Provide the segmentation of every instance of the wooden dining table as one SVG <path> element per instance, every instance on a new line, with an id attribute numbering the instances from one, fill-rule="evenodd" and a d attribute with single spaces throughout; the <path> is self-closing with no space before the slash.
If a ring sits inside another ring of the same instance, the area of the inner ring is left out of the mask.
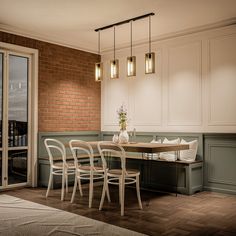
<path id="1" fill-rule="evenodd" d="M 149 153 L 157 153 L 161 152 L 178 151 L 190 149 L 188 144 L 173 144 L 155 143 L 136 142 L 130 142 L 125 144 L 120 144 L 124 149 L 126 152 L 130 152 Z M 96 148 L 99 141 L 91 141 L 89 142 L 88 143 L 94 148 Z M 110 143 L 106 144 L 109 145 L 109 144 Z M 112 145 L 111 143 L 110 145 Z"/>
<path id="2" fill-rule="evenodd" d="M 126 152 L 137 153 L 142 153 L 142 157 L 140 158 L 141 157 L 137 155 L 131 156 L 127 156 L 127 158 L 138 159 L 144 159 L 144 153 L 151 153 L 170 152 L 176 152 L 177 157 L 178 156 L 180 151 L 183 150 L 188 150 L 190 145 L 186 144 L 173 144 L 155 143 L 135 142 L 130 142 L 125 144 L 120 144 L 124 149 Z M 177 195 L 177 190 L 178 174 L 177 170 L 178 164 L 179 162 L 181 165 L 181 161 L 175 161 L 173 162 L 169 162 L 175 164 L 176 174 L 176 197 Z M 88 141 L 88 142 L 92 147 L 95 151 L 97 148 L 98 142 L 102 142 L 100 141 Z M 112 145 L 112 141 L 107 141 L 109 142 L 103 144 L 108 145 L 106 146 Z M 69 144 L 65 144 L 66 147 L 69 147 Z M 170 161 L 162 161 L 164 162 L 168 162 Z M 83 158 L 86 158 L 86 154 L 85 157 Z M 96 151 L 94 152 L 97 153 Z"/>
<path id="3" fill-rule="evenodd" d="M 144 159 L 144 153 L 153 153 L 168 152 L 172 152 L 172 151 L 176 152 L 176 156 L 178 157 L 180 153 L 181 150 L 188 150 L 190 145 L 186 144 L 174 144 L 154 143 L 134 142 L 130 142 L 125 144 L 119 144 L 123 147 L 126 152 L 129 152 L 142 153 L 142 159 Z M 175 175 L 176 181 L 175 179 L 176 187 L 175 185 L 176 191 L 176 195 L 177 197 L 178 179 L 178 170 L 177 172 L 179 162 L 180 162 L 181 165 L 181 161 L 174 161 L 171 162 L 167 161 L 163 161 L 166 162 L 173 163 L 175 166 Z M 97 145 L 99 141 L 92 141 L 88 142 L 94 149 L 97 149 Z M 112 142 L 108 142 L 108 143 L 104 145 L 108 145 L 106 146 L 112 145 Z M 136 159 L 140 159 L 140 157 L 137 157 L 137 154 L 136 156 L 132 158 Z"/>

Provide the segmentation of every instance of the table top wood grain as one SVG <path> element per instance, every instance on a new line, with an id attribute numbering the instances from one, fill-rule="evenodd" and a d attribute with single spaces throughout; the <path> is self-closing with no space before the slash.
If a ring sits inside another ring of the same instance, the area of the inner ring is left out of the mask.
<path id="1" fill-rule="evenodd" d="M 188 144 L 171 144 L 155 143 L 133 142 L 129 142 L 131 143 L 124 144 L 120 144 L 125 150 L 127 153 L 126 158 L 131 159 L 136 159 L 151 160 L 142 155 L 140 155 L 141 153 L 157 153 L 162 152 L 177 151 L 190 149 Z M 99 153 L 97 151 L 97 145 L 99 141 L 89 141 L 88 143 L 92 146 L 95 152 L 93 157 L 100 157 Z M 81 159 L 85 158 L 84 159 L 88 158 L 88 155 L 80 155 Z M 73 160 L 73 157 L 69 155 L 67 158 L 69 160 Z M 65 147 L 69 147 L 69 143 L 64 143 Z M 40 159 L 45 160 L 43 159 L 48 159 L 48 157 L 41 157 Z M 182 161 L 178 161 L 178 162 L 183 163 L 190 163 L 188 162 Z M 162 162 L 167 162 L 169 161 L 162 160 Z M 140 153 L 140 154 L 136 154 L 134 153 Z M 160 161 L 159 158 L 158 161 Z M 196 162 L 198 161 L 193 161 Z"/>
<path id="2" fill-rule="evenodd" d="M 154 143 L 149 143 L 139 142 L 135 143 L 129 142 L 131 143 L 124 144 L 120 144 L 124 149 L 125 151 L 130 152 L 152 153 L 166 152 L 173 151 L 177 151 L 190 149 L 188 144 L 172 144 Z M 92 142 L 87 142 L 93 147 L 97 147 L 97 143 L 100 141 L 90 141 Z M 108 143 L 107 145 L 109 145 Z"/>

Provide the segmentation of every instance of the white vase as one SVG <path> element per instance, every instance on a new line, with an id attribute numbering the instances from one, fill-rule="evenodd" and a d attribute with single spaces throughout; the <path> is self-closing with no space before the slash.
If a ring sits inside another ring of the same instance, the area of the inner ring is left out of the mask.
<path id="1" fill-rule="evenodd" d="M 115 143 L 119 143 L 119 138 L 118 134 L 114 134 L 113 138 L 112 139 L 113 142 Z"/>
<path id="2" fill-rule="evenodd" d="M 127 130 L 121 130 L 119 136 L 119 143 L 124 144 L 125 144 L 129 142 L 129 136 Z"/>

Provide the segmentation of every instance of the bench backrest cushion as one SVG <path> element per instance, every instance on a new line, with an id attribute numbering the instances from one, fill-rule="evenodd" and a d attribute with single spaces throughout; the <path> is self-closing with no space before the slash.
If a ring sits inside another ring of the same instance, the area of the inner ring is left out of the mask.
<path id="1" fill-rule="evenodd" d="M 198 146 L 198 142 L 199 141 L 195 140 L 188 142 L 183 139 L 181 140 L 181 144 L 187 144 L 189 145 L 189 149 L 187 150 L 180 151 L 180 153 L 179 160 L 184 161 L 188 161 L 190 162 L 195 161 L 197 153 Z"/>
<path id="2" fill-rule="evenodd" d="M 177 159 L 176 152 L 172 151 L 170 152 L 164 152 L 160 153 L 160 154 L 159 158 L 163 160 L 172 161 L 176 161 Z M 180 139 L 179 138 L 172 140 L 168 140 L 166 137 L 163 141 L 163 144 L 178 144 L 180 143 Z"/>

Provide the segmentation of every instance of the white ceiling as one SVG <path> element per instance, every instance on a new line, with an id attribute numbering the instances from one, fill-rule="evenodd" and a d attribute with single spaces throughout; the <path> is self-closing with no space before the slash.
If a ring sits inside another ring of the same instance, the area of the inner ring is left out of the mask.
<path id="1" fill-rule="evenodd" d="M 152 38 L 159 38 L 164 35 L 231 19 L 236 18 L 236 0 L 0 0 L 0 30 L 11 32 L 43 40 L 97 53 L 97 34 L 94 29 L 124 20 L 151 12 L 156 13 L 152 18 Z M 133 40 L 136 42 L 143 42 L 148 40 L 148 18 L 133 22 Z M 128 23 L 127 24 L 117 27 L 116 40 L 117 47 L 129 43 L 130 31 Z M 101 38 L 102 50 L 112 47 L 113 41 L 113 33 L 112 28 L 101 32 Z"/>

